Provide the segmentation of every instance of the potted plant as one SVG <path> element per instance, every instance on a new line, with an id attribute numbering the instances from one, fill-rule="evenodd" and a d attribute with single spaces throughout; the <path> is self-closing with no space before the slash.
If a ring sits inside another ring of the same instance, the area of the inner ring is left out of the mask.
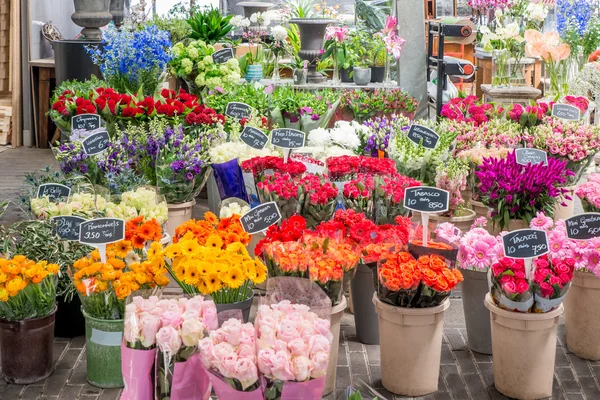
<path id="1" fill-rule="evenodd" d="M 463 278 L 461 273 L 456 269 L 450 269 L 445 258 L 426 250 L 427 254 L 416 258 L 408 252 L 395 252 L 379 262 L 378 273 L 378 288 L 372 299 L 379 317 L 381 363 L 387 367 L 382 369 L 382 384 L 390 392 L 407 396 L 422 396 L 437 391 L 441 358 L 441 347 L 444 313 L 448 309 L 450 293 Z"/>
<path id="2" fill-rule="evenodd" d="M 341 27 L 335 26 L 330 26 L 326 28 L 325 36 L 324 51 L 322 58 L 326 58 L 331 57 L 333 65 L 332 80 L 332 85 L 337 85 L 341 83 L 339 72 L 341 67 L 345 64 L 347 55 L 347 50 L 348 28 L 345 26 Z"/>
<path id="3" fill-rule="evenodd" d="M 346 53 L 345 62 L 341 65 L 340 70 L 340 78 L 342 83 L 346 83 L 353 82 L 353 68 L 356 64 L 359 59 L 355 50 L 351 46 L 347 46 Z"/>
<path id="4" fill-rule="evenodd" d="M 270 21 L 267 16 L 261 13 L 256 13 L 252 15 L 251 20 L 257 23 L 257 30 L 251 29 L 247 27 L 244 28 L 244 36 L 248 41 L 248 52 L 243 55 L 239 60 L 241 70 L 247 82 L 259 82 L 263 77 L 263 63 L 265 59 L 262 36 Z"/>
<path id="5" fill-rule="evenodd" d="M 270 44 L 267 44 L 267 47 L 270 51 L 273 57 L 273 66 L 272 81 L 280 81 L 280 60 L 292 51 L 287 43 L 288 33 L 285 27 L 280 25 L 271 28 L 271 38 L 272 40 Z"/>
<path id="6" fill-rule="evenodd" d="M 371 71 L 371 82 L 380 83 L 384 81 L 385 75 L 386 51 L 386 45 L 382 37 L 378 35 L 372 35 L 369 41 L 369 59 Z"/>
<path id="7" fill-rule="evenodd" d="M 187 21 L 191 29 L 190 38 L 204 42 L 210 45 L 214 45 L 219 42 L 220 42 L 232 31 L 234 27 L 231 23 L 232 15 L 222 15 L 220 10 L 211 6 L 211 8 L 195 10 Z"/>
<path id="8" fill-rule="evenodd" d="M 356 61 L 352 72 L 353 74 L 353 80 L 356 85 L 360 86 L 364 86 L 368 85 L 371 81 L 371 76 L 372 72 L 371 68 L 367 66 L 367 63 L 360 61 Z"/>

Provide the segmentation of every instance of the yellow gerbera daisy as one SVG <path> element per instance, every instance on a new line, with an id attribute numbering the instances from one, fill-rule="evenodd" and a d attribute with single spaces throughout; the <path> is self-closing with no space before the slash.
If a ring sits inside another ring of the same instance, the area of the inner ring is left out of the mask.
<path id="1" fill-rule="evenodd" d="M 184 282 L 189 285 L 193 285 L 193 286 L 197 285 L 201 276 L 198 270 L 195 266 L 190 265 L 186 270 L 185 273 Z"/>
<path id="2" fill-rule="evenodd" d="M 132 246 L 130 241 L 126 240 L 123 240 L 116 243 L 115 244 L 113 248 L 114 251 L 116 256 L 120 258 L 126 258 L 128 254 L 132 249 Z"/>
<path id="3" fill-rule="evenodd" d="M 253 281 L 254 284 L 257 285 L 262 283 L 266 280 L 267 276 L 267 270 L 265 266 L 260 261 L 256 261 L 256 277 Z"/>
<path id="4" fill-rule="evenodd" d="M 229 287 L 233 289 L 236 289 L 242 286 L 245 280 L 245 277 L 243 272 L 240 267 L 235 266 L 231 268 L 230 268 L 227 273 L 228 277 L 226 282 Z"/>
<path id="5" fill-rule="evenodd" d="M 184 256 L 193 257 L 198 251 L 200 247 L 196 240 L 186 240 L 182 242 L 179 242 Z"/>
<path id="6" fill-rule="evenodd" d="M 181 256 L 182 256 L 182 249 L 181 245 L 178 243 L 176 244 L 172 244 L 167 247 L 165 251 L 165 254 L 168 258 L 173 259 L 177 258 Z"/>
<path id="7" fill-rule="evenodd" d="M 223 286 L 223 282 L 221 280 L 219 276 L 219 274 L 213 272 L 208 275 L 205 280 L 206 285 L 209 293 L 213 293 L 220 290 Z"/>
<path id="8" fill-rule="evenodd" d="M 219 249 L 221 248 L 223 243 L 221 238 L 217 235 L 211 235 L 207 238 L 206 243 L 206 247 L 212 248 Z"/>

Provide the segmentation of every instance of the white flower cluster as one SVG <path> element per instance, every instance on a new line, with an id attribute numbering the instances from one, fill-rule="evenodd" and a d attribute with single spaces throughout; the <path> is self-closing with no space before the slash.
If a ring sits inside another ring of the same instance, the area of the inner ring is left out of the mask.
<path id="1" fill-rule="evenodd" d="M 240 202 L 234 201 L 226 205 L 221 207 L 220 212 L 220 218 L 228 218 L 234 215 L 239 215 L 239 216 L 243 215 L 249 211 L 250 211 L 250 207 L 245 203 L 240 200 Z"/>
<path id="2" fill-rule="evenodd" d="M 530 2 L 527 7 L 524 14 L 525 18 L 533 21 L 540 22 L 544 22 L 548 14 L 548 9 L 542 2 L 536 3 Z"/>
<path id="3" fill-rule="evenodd" d="M 361 142 L 360 137 L 369 133 L 368 128 L 355 121 L 337 121 L 332 129 L 317 128 L 311 131 L 308 136 L 308 146 L 319 149 L 315 152 L 315 158 L 322 160 L 324 156 L 345 155 L 350 155 L 355 153 L 360 146 Z"/>
<path id="4" fill-rule="evenodd" d="M 261 150 L 255 149 L 242 142 L 226 142 L 209 149 L 209 155 L 212 163 L 223 163 L 231 160 L 237 158 L 240 163 L 251 158 L 259 156 L 281 156 L 280 152 L 270 149 L 266 147 Z"/>

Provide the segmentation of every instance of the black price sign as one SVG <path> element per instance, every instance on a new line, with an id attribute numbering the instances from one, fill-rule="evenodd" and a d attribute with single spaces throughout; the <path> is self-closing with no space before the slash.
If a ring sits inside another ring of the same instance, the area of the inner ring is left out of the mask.
<path id="1" fill-rule="evenodd" d="M 69 187 L 61 184 L 53 183 L 47 183 L 41 185 L 38 187 L 37 196 L 39 198 L 43 197 L 48 196 L 49 200 L 54 201 L 63 198 L 67 198 L 70 196 L 71 190 Z"/>
<path id="2" fill-rule="evenodd" d="M 89 136 L 82 141 L 82 145 L 84 150 L 86 154 L 90 155 L 94 155 L 102 153 L 106 150 L 110 140 L 110 137 L 107 131 L 103 131 L 96 133 Z"/>
<path id="3" fill-rule="evenodd" d="M 414 211 L 418 211 L 424 213 L 434 213 L 447 211 L 449 207 L 449 191 L 444 190 L 433 187 L 421 186 L 423 187 L 411 187 L 405 189 L 404 206 L 406 208 Z"/>
<path id="4" fill-rule="evenodd" d="M 212 54 L 212 57 L 215 64 L 221 64 L 226 62 L 230 59 L 234 58 L 234 53 L 232 48 L 227 48 L 219 50 Z"/>
<path id="5" fill-rule="evenodd" d="M 600 236 L 600 213 L 585 213 L 570 218 L 565 221 L 567 232 L 567 237 L 571 239 L 582 240 L 587 240 Z"/>
<path id="6" fill-rule="evenodd" d="M 421 144 L 428 149 L 435 149 L 440 138 L 438 134 L 434 131 L 421 125 L 413 124 L 410 128 L 407 134 L 407 138 L 413 142 L 418 145 Z"/>
<path id="7" fill-rule="evenodd" d="M 81 223 L 87 221 L 83 218 L 75 216 L 56 216 L 51 219 L 56 223 L 56 232 L 59 237 L 64 240 L 73 241 L 79 240 L 80 231 L 80 227 Z"/>
<path id="8" fill-rule="evenodd" d="M 548 158 L 546 152 L 538 149 L 526 148 L 519 148 L 515 150 L 516 162 L 521 165 L 525 165 L 530 164 L 534 165 L 538 164 L 548 165 Z"/>
<path id="9" fill-rule="evenodd" d="M 250 105 L 244 103 L 238 102 L 229 102 L 226 107 L 225 114 L 230 117 L 240 120 L 244 118 L 249 118 L 253 109 Z"/>
<path id="10" fill-rule="evenodd" d="M 268 136 L 263 133 L 260 129 L 254 127 L 246 126 L 241 133 L 240 139 L 249 146 L 255 149 L 263 149 L 266 145 L 268 141 Z"/>
<path id="11" fill-rule="evenodd" d="M 281 218 L 280 212 L 275 202 L 269 202 L 260 205 L 254 208 L 245 214 L 241 216 L 240 221 L 245 231 L 250 234 L 254 234 L 265 230 L 278 222 Z"/>
<path id="12" fill-rule="evenodd" d="M 280 129 L 275 129 L 271 131 L 271 143 L 275 146 L 287 149 L 291 149 L 300 148 L 304 147 L 305 139 L 306 136 L 304 132 L 297 130 L 289 128 L 284 128 Z"/>
<path id="13" fill-rule="evenodd" d="M 100 115 L 96 114 L 81 114 L 72 117 L 71 121 L 72 131 L 78 130 L 91 131 L 101 128 L 101 119 Z"/>
<path id="14" fill-rule="evenodd" d="M 79 241 L 82 243 L 92 245 L 102 245 L 117 242 L 125 238 L 125 222 L 123 219 L 111 218 L 100 218 L 87 221 L 80 224 Z"/>
<path id="15" fill-rule="evenodd" d="M 581 119 L 581 110 L 577 107 L 572 105 L 564 104 L 554 104 L 552 108 L 552 116 L 560 118 L 566 120 L 575 120 L 577 121 Z"/>
<path id="16" fill-rule="evenodd" d="M 541 230 L 527 229 L 522 229 L 510 232 L 502 237 L 505 257 L 520 259 L 526 259 L 540 256 L 549 252 L 549 247 L 546 232 Z"/>

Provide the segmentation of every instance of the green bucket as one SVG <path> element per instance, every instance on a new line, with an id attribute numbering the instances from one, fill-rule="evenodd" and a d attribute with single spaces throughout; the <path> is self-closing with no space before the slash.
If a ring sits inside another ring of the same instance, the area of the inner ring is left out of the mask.
<path id="1" fill-rule="evenodd" d="M 124 320 L 104 320 L 91 317 L 83 310 L 82 311 L 85 318 L 86 336 L 86 349 L 87 379 L 90 384 L 102 388 L 119 388 L 124 386 L 121 369 L 121 344 L 124 328 Z"/>

